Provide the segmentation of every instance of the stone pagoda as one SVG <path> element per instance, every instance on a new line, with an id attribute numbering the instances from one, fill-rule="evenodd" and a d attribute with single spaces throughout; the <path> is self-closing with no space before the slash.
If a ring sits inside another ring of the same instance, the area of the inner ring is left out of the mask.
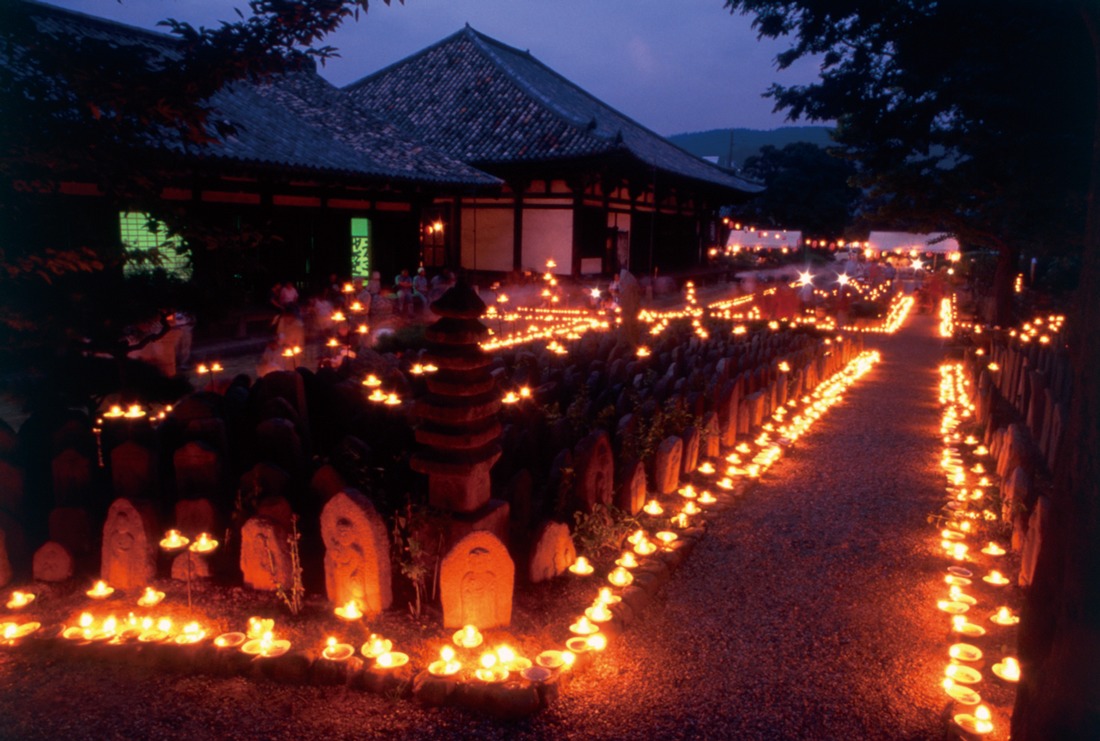
<path id="1" fill-rule="evenodd" d="M 501 454 L 499 442 L 501 426 L 497 415 L 500 405 L 494 379 L 489 372 L 491 360 L 477 343 L 488 334 L 488 328 L 479 321 L 486 305 L 469 285 L 461 281 L 429 306 L 439 319 L 425 330 L 428 349 L 426 360 L 437 366 L 438 371 L 426 377 L 428 393 L 416 402 L 415 413 L 418 423 L 416 438 L 421 447 L 411 458 L 411 468 L 429 477 L 429 504 L 452 514 L 449 539 L 452 544 L 464 534 L 474 530 L 489 530 L 503 538 L 507 528 L 508 508 L 506 502 L 490 501 L 490 470 Z"/>

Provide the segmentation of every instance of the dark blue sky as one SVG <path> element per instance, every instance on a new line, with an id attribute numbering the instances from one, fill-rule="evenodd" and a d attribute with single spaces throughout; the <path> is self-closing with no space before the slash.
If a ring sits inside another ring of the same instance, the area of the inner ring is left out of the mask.
<path id="1" fill-rule="evenodd" d="M 773 59 L 786 45 L 771 41 L 758 41 L 747 17 L 729 15 L 721 0 L 410 0 L 387 7 L 381 0 L 373 0 L 369 13 L 347 24 L 326 40 L 342 53 L 321 72 L 333 83 L 341 86 L 405 57 L 459 30 L 467 22 L 479 31 L 515 47 L 529 50 L 537 59 L 632 118 L 663 135 L 723 127 L 770 128 L 787 125 L 784 114 L 773 113 L 771 101 L 760 96 L 773 81 L 788 84 L 812 81 L 817 71 L 813 64 L 779 73 Z M 167 16 L 207 26 L 235 18 L 233 7 L 247 8 L 244 0 L 47 0 L 52 4 L 148 28 Z"/>

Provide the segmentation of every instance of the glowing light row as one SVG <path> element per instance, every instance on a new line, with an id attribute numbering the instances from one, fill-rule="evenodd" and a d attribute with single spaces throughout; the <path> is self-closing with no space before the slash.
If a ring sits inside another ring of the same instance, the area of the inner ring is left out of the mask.
<path id="1" fill-rule="evenodd" d="M 967 615 L 981 602 L 964 590 L 973 584 L 975 566 L 1004 556 L 1007 550 L 991 539 L 981 548 L 971 548 L 967 540 L 979 536 L 988 523 L 997 522 L 998 514 L 987 508 L 993 504 L 986 493 L 993 484 L 982 462 L 990 453 L 973 434 L 963 435 L 963 426 L 969 424 L 974 412 L 969 381 L 961 364 L 942 364 L 939 400 L 943 410 L 939 433 L 943 444 L 940 463 L 945 475 L 947 497 L 943 527 L 934 533 L 948 563 L 944 581 L 948 592 L 935 606 L 950 616 L 950 634 L 955 637 L 948 649 L 948 660 L 942 680 L 943 689 L 961 711 L 952 716 L 952 723 L 970 737 L 982 737 L 994 731 L 992 714 L 976 688 L 983 679 L 979 663 L 983 658 L 983 650 L 965 641 L 985 635 L 987 630 L 980 622 L 970 622 Z M 993 674 L 1006 683 L 1018 682 L 1021 668 L 1014 656 L 1006 656 L 992 666 Z M 1008 606 L 1001 605 L 990 616 L 989 621 L 999 628 L 1015 625 L 1019 619 Z M 998 569 L 992 569 L 980 579 L 997 590 L 1011 582 Z M 951 313 L 941 305 L 941 320 Z"/>
<path id="2" fill-rule="evenodd" d="M 780 458 L 784 450 L 830 407 L 841 400 L 844 390 L 867 372 L 881 358 L 877 352 L 865 352 L 800 399 L 792 399 L 773 413 L 772 419 L 753 440 L 740 442 L 724 459 L 726 466 L 721 472 L 715 462 L 705 459 L 691 476 L 696 483 L 687 483 L 679 488 L 675 497 L 648 500 L 641 511 L 648 517 L 648 528 L 638 529 L 627 538 L 625 548 L 614 562 L 616 566 L 605 575 L 606 584 L 600 586 L 593 600 L 568 628 L 574 636 L 566 641 L 567 652 L 599 652 L 605 648 L 609 640 L 602 631 L 602 625 L 613 617 L 612 606 L 622 599 L 614 590 L 621 590 L 634 583 L 633 571 L 655 555 L 675 547 L 681 531 L 704 519 L 708 509 L 720 501 L 708 487 L 727 492 L 735 489 L 738 478 L 757 478 Z M 582 554 L 568 569 L 582 579 L 592 577 L 597 569 Z M 780 372 L 785 373 L 791 369 L 781 363 Z M 794 419 L 784 422 L 789 413 Z"/>
<path id="3" fill-rule="evenodd" d="M 956 310 L 954 293 L 949 297 L 941 298 L 939 309 L 939 317 L 940 321 L 939 330 L 939 336 L 945 338 L 949 338 L 953 336 L 955 329 Z"/>
<path id="4" fill-rule="evenodd" d="M 893 334 L 899 330 L 907 318 L 915 303 L 915 299 L 911 296 L 897 293 L 892 300 L 882 324 L 871 327 L 849 326 L 843 328 L 847 331 Z"/>

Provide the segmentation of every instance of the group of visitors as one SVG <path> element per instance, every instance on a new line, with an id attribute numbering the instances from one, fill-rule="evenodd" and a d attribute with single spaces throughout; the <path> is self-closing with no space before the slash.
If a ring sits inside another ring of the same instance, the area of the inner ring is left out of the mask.
<path id="1" fill-rule="evenodd" d="M 395 311 L 400 316 L 413 316 L 417 311 L 425 308 L 456 283 L 455 275 L 449 268 L 445 268 L 429 280 L 425 267 L 419 267 L 415 275 L 410 276 L 408 269 L 404 269 L 395 277 L 394 286 L 396 297 Z"/>
<path id="2" fill-rule="evenodd" d="M 412 277 L 407 269 L 403 269 L 394 280 L 392 294 L 384 290 L 378 272 L 368 279 L 341 280 L 337 274 L 331 274 L 320 290 L 303 299 L 293 281 L 276 282 L 269 294 L 269 303 L 277 311 L 272 320 L 274 336 L 263 354 L 257 372 L 261 376 L 268 372 L 296 367 L 301 364 L 338 364 L 348 355 L 354 357 L 356 351 L 370 343 L 369 317 L 383 314 L 391 301 L 394 315 L 401 317 L 411 317 L 437 299 L 457 282 L 454 273 L 446 267 L 430 279 L 422 266 Z"/>

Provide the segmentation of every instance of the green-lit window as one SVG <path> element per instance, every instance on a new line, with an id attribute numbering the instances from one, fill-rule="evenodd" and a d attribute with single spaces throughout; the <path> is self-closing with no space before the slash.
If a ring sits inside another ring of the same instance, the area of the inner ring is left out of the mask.
<path id="1" fill-rule="evenodd" d="M 147 214 L 135 212 L 120 212 L 120 237 L 125 250 L 124 274 L 128 276 L 138 274 L 159 268 L 183 280 L 190 280 L 192 273 L 191 262 L 180 237 L 169 236 L 166 225 L 153 219 Z"/>
<path id="2" fill-rule="evenodd" d="M 351 274 L 355 277 L 369 277 L 371 273 L 371 223 L 369 218 L 351 218 L 350 228 L 351 240 Z"/>

